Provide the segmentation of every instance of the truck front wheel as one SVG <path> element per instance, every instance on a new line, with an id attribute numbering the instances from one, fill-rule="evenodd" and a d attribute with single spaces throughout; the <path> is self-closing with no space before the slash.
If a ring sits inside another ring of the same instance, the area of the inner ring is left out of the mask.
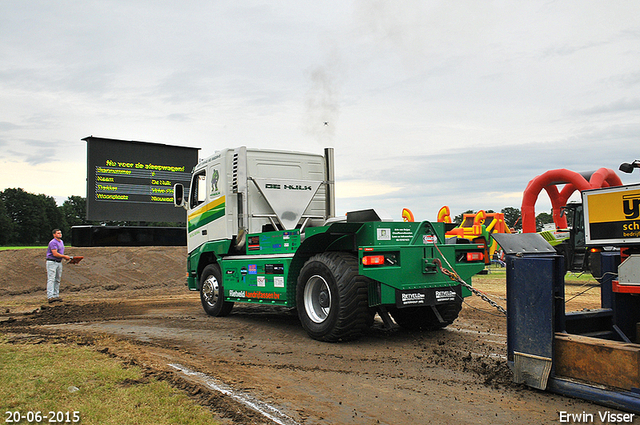
<path id="1" fill-rule="evenodd" d="M 311 338 L 328 342 L 356 339 L 367 329 L 370 321 L 370 313 L 368 307 L 368 279 L 358 274 L 358 265 L 357 258 L 351 254 L 340 252 L 328 252 L 313 256 L 306 262 L 299 274 L 296 291 L 296 298 L 298 314 L 303 327 Z"/>
<path id="2" fill-rule="evenodd" d="M 219 266 L 215 264 L 210 264 L 204 268 L 201 278 L 200 293 L 201 300 L 204 310 L 208 315 L 221 317 L 229 314 L 233 307 L 233 303 L 224 301 L 224 292 L 222 284 L 221 274 Z"/>

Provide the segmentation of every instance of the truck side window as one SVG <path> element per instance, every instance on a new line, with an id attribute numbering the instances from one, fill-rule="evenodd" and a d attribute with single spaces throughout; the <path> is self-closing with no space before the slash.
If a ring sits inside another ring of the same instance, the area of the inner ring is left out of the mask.
<path id="1" fill-rule="evenodd" d="M 205 172 L 203 172 L 193 176 L 191 187 L 190 195 L 190 208 L 194 208 L 201 204 L 205 202 L 206 198 L 207 187 L 206 182 L 206 176 Z"/>

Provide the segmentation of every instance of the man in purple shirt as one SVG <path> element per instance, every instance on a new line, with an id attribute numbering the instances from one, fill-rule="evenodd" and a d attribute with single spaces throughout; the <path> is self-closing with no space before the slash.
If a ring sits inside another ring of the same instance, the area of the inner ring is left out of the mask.
<path id="1" fill-rule="evenodd" d="M 53 229 L 53 239 L 49 242 L 46 255 L 47 278 L 47 297 L 49 303 L 61 301 L 59 297 L 59 290 L 62 271 L 62 259 L 69 260 L 72 258 L 64 254 L 64 244 L 62 240 L 62 232 L 58 229 Z"/>

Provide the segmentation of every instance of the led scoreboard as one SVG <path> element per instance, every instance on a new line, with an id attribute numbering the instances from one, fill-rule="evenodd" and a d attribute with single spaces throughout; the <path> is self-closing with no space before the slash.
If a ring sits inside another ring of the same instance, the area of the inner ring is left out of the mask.
<path id="1" fill-rule="evenodd" d="M 188 189 L 190 182 L 190 174 L 198 159 L 198 148 L 176 146 L 154 143 L 101 138 L 91 136 L 83 139 L 87 144 L 87 219 L 93 220 L 170 222 L 185 222 L 186 218 L 184 209 L 173 207 L 173 185 L 180 182 Z"/>

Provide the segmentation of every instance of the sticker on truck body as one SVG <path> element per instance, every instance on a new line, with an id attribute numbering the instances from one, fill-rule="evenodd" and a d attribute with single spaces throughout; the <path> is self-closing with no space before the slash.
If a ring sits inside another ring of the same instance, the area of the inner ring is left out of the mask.
<path id="1" fill-rule="evenodd" d="M 387 228 L 378 228 L 377 231 L 377 240 L 391 241 L 391 229 Z"/>
<path id="2" fill-rule="evenodd" d="M 396 290 L 396 307 L 401 308 L 427 306 L 436 305 L 446 303 L 454 302 L 462 299 L 461 285 L 441 288 L 424 288 L 412 290 Z"/>

